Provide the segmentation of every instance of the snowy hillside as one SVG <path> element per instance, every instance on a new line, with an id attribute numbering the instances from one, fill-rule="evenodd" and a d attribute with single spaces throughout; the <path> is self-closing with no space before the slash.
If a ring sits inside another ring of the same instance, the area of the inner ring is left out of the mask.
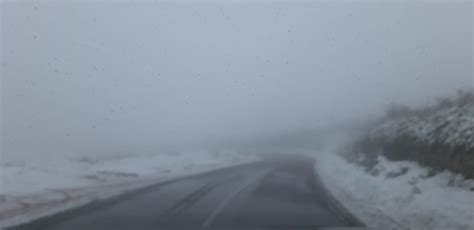
<path id="1" fill-rule="evenodd" d="M 380 123 L 376 125 L 360 140 L 355 145 L 355 150 L 356 154 L 371 155 L 369 166 L 372 167 L 376 162 L 378 155 L 381 154 L 392 160 L 409 160 L 414 161 L 438 171 L 447 170 L 463 174 L 474 179 L 474 93 L 470 92 L 465 92 L 460 94 L 457 98 L 441 100 L 437 105 L 431 107 L 416 109 L 405 109 L 401 112 L 387 115 Z"/>
<path id="2" fill-rule="evenodd" d="M 375 128 L 370 135 L 372 139 L 384 139 L 387 141 L 392 141 L 402 136 L 412 138 L 417 142 L 428 144 L 441 144 L 454 148 L 462 145 L 466 150 L 470 150 L 474 148 L 474 100 L 464 104 L 441 108 L 433 113 L 429 114 L 415 115 L 392 120 L 388 120 L 378 127 Z"/>
<path id="3" fill-rule="evenodd" d="M 376 123 L 368 124 L 363 133 L 346 149 L 333 149 L 317 155 L 317 170 L 331 191 L 345 206 L 370 227 L 377 229 L 385 229 L 442 230 L 446 229 L 461 230 L 474 229 L 474 92 L 461 92 L 455 99 L 443 99 L 433 106 L 415 109 L 404 106 L 395 106 L 388 110 L 386 116 Z"/>

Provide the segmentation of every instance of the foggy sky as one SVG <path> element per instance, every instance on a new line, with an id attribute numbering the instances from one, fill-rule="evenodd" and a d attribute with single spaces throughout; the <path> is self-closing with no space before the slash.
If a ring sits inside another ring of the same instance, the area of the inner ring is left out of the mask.
<path id="1" fill-rule="evenodd" d="M 472 2 L 379 2 L 363 1 L 358 3 L 344 2 L 228 2 L 150 2 L 142 1 L 114 3 L 105 1 L 32 2 L 2 1 L 2 139 L 4 154 L 39 154 L 48 152 L 85 153 L 91 152 L 104 153 L 135 151 L 156 151 L 161 148 L 217 139 L 259 137 L 276 133 L 323 126 L 348 120 L 367 119 L 382 112 L 385 106 L 393 102 L 411 105 L 430 104 L 436 97 L 453 94 L 459 88 L 472 86 Z"/>

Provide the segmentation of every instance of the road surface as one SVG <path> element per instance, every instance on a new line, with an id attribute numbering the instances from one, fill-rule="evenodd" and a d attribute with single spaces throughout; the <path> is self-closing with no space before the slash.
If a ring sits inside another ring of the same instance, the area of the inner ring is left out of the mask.
<path id="1" fill-rule="evenodd" d="M 361 227 L 362 225 L 346 211 L 328 194 L 318 178 L 314 173 L 312 160 L 304 157 L 274 157 L 274 159 L 220 170 L 157 185 L 115 198 L 97 202 L 87 206 L 49 217 L 21 226 L 11 229 L 20 230 L 104 230 L 111 229 L 118 230 L 197 229 L 328 229 L 343 227 Z"/>

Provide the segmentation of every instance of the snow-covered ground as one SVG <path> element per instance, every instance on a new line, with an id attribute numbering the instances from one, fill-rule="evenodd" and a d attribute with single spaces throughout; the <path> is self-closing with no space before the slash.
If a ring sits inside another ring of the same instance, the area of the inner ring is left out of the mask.
<path id="1" fill-rule="evenodd" d="M 26 222 L 70 208 L 75 207 L 99 199 L 111 197 L 129 191 L 182 176 L 190 175 L 237 164 L 255 161 L 257 157 L 249 155 L 244 155 L 229 151 L 197 151 L 174 153 L 113 156 L 103 157 L 71 157 L 57 156 L 53 158 L 40 158 L 9 161 L 3 162 L 1 166 L 2 175 L 0 207 L 0 228 Z"/>
<path id="2" fill-rule="evenodd" d="M 210 153 L 207 151 L 196 151 L 198 152 L 186 153 L 152 154 L 144 155 L 131 155 L 112 157 L 63 157 L 26 159 L 21 161 L 9 162 L 4 162 L 2 166 L 3 182 L 1 192 L 7 196 L 21 196 L 54 189 L 72 188 L 109 183 L 121 182 L 150 176 L 154 177 L 163 175 L 180 173 L 195 170 L 210 169 L 229 165 L 248 160 L 245 156 L 232 153 Z"/>
<path id="3" fill-rule="evenodd" d="M 366 172 L 362 167 L 348 162 L 332 151 L 316 153 L 317 162 L 315 168 L 328 188 L 343 205 L 370 227 L 377 229 L 445 230 L 467 230 L 474 229 L 474 180 L 465 180 L 461 175 L 448 172 L 430 175 L 430 170 L 412 162 L 391 162 L 380 156 L 379 162 L 371 173 Z"/>

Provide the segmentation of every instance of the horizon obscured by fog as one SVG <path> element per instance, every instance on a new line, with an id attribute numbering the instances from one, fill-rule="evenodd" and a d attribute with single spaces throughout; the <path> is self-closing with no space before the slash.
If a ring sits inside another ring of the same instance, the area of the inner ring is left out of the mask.
<path id="1" fill-rule="evenodd" d="M 2 66 L 2 153 L 8 157 L 53 153 L 76 154 L 97 154 L 154 152 L 228 140 L 253 140 L 300 130 L 310 130 L 351 121 L 366 120 L 383 113 L 386 106 L 395 103 L 417 106 L 432 103 L 437 98 L 455 94 L 458 89 L 473 87 L 472 56 L 472 1 L 426 2 L 327 2 L 323 1 L 279 2 L 163 2 L 137 1 L 133 2 L 79 1 L 57 2 L 3 1 L 1 14 Z"/>

